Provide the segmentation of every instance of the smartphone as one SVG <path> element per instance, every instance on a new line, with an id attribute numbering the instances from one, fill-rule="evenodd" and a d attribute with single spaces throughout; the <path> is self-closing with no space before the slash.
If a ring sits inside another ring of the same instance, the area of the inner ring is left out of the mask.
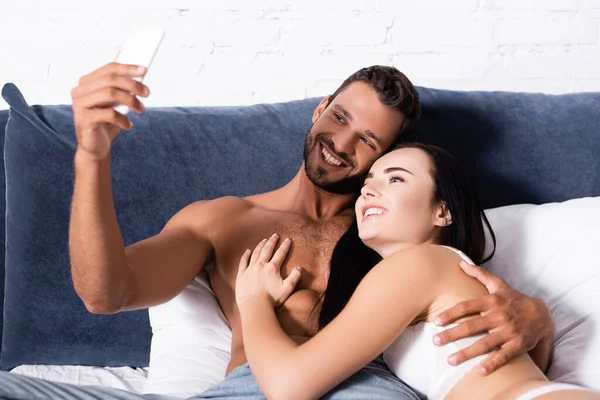
<path id="1" fill-rule="evenodd" d="M 155 28 L 137 27 L 132 30 L 127 39 L 122 49 L 118 55 L 115 61 L 124 64 L 132 64 L 142 66 L 148 70 L 156 54 L 164 36 L 164 29 L 160 28 Z M 129 112 L 129 108 L 124 105 L 114 106 L 115 110 L 125 115 Z M 142 82 L 144 77 L 134 77 L 135 80 Z"/>

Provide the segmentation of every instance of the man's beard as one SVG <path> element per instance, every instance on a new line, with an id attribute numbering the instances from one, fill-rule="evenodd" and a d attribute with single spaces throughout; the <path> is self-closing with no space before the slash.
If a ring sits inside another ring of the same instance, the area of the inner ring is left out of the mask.
<path id="1" fill-rule="evenodd" d="M 327 177 L 330 172 L 318 165 L 313 165 L 310 155 L 315 149 L 317 142 L 312 136 L 312 128 L 306 135 L 304 147 L 304 161 L 305 171 L 308 177 L 313 184 L 326 192 L 336 194 L 358 194 L 364 181 L 366 174 L 357 176 L 348 176 L 336 181 L 328 181 Z M 338 155 L 344 161 L 346 165 L 352 166 L 348 156 Z M 320 140 L 326 143 L 332 149 L 334 148 L 333 143 L 325 137 Z M 319 154 L 319 157 L 323 156 Z"/>

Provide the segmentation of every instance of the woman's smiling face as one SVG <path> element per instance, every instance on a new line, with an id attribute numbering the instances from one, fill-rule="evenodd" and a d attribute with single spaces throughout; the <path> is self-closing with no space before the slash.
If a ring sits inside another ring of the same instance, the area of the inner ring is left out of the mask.
<path id="1" fill-rule="evenodd" d="M 444 224 L 441 207 L 433 203 L 434 183 L 432 176 L 432 163 L 428 154 L 421 149 L 408 147 L 392 151 L 375 162 L 370 170 L 355 207 L 360 238 L 365 244 L 385 257 L 405 246 L 433 242 Z"/>

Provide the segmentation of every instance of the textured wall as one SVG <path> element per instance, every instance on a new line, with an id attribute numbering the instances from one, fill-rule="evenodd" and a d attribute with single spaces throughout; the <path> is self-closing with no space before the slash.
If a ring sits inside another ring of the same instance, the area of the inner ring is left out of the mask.
<path id="1" fill-rule="evenodd" d="M 360 67 L 373 64 L 393 64 L 406 73 L 416 84 L 438 88 L 553 92 L 600 91 L 600 0 L 274 0 L 120 0 L 104 0 L 100 2 L 65 0 L 0 0 L 0 82 L 13 81 L 22 89 L 30 103 L 70 103 L 70 91 L 80 76 L 111 60 L 124 41 L 132 25 L 158 25 L 166 27 L 167 35 L 146 81 L 153 92 L 146 105 L 172 105 L 243 104 L 279 101 L 321 95 L 333 91 L 345 77 Z M 7 107 L 0 99 L 0 108 Z"/>

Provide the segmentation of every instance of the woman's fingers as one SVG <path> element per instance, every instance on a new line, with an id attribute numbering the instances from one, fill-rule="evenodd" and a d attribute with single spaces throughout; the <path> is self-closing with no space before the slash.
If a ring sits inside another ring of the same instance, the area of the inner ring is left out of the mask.
<path id="1" fill-rule="evenodd" d="M 277 271 L 280 271 L 283 263 L 290 249 L 291 245 L 291 240 L 287 237 L 279 247 L 271 259 L 271 263 L 276 267 Z"/>
<path id="2" fill-rule="evenodd" d="M 267 241 L 267 239 L 264 239 L 260 242 L 259 242 L 252 253 L 250 260 L 250 264 L 253 264 L 258 261 L 260 255 L 263 248 Z"/>
<path id="3" fill-rule="evenodd" d="M 240 260 L 239 265 L 238 274 L 241 273 L 247 269 L 250 257 L 252 253 L 250 249 L 247 249 L 242 256 Z"/>
<path id="4" fill-rule="evenodd" d="M 302 273 L 302 268 L 298 267 L 295 267 L 284 281 L 280 298 L 276 301 L 276 306 L 282 305 L 289 297 L 293 292 L 295 288 L 300 280 Z"/>
<path id="5" fill-rule="evenodd" d="M 268 238 L 261 251 L 258 260 L 261 261 L 266 264 L 267 263 L 271 260 L 272 255 L 276 245 L 279 238 L 278 234 L 274 233 L 270 238 Z"/>
<path id="6" fill-rule="evenodd" d="M 271 237 L 263 239 L 256 247 L 252 253 L 248 264 L 253 264 L 259 262 L 263 265 L 272 263 L 279 271 L 290 249 L 292 243 L 290 239 L 285 239 L 275 252 L 275 249 L 280 236 L 276 233 L 271 236 Z"/>

